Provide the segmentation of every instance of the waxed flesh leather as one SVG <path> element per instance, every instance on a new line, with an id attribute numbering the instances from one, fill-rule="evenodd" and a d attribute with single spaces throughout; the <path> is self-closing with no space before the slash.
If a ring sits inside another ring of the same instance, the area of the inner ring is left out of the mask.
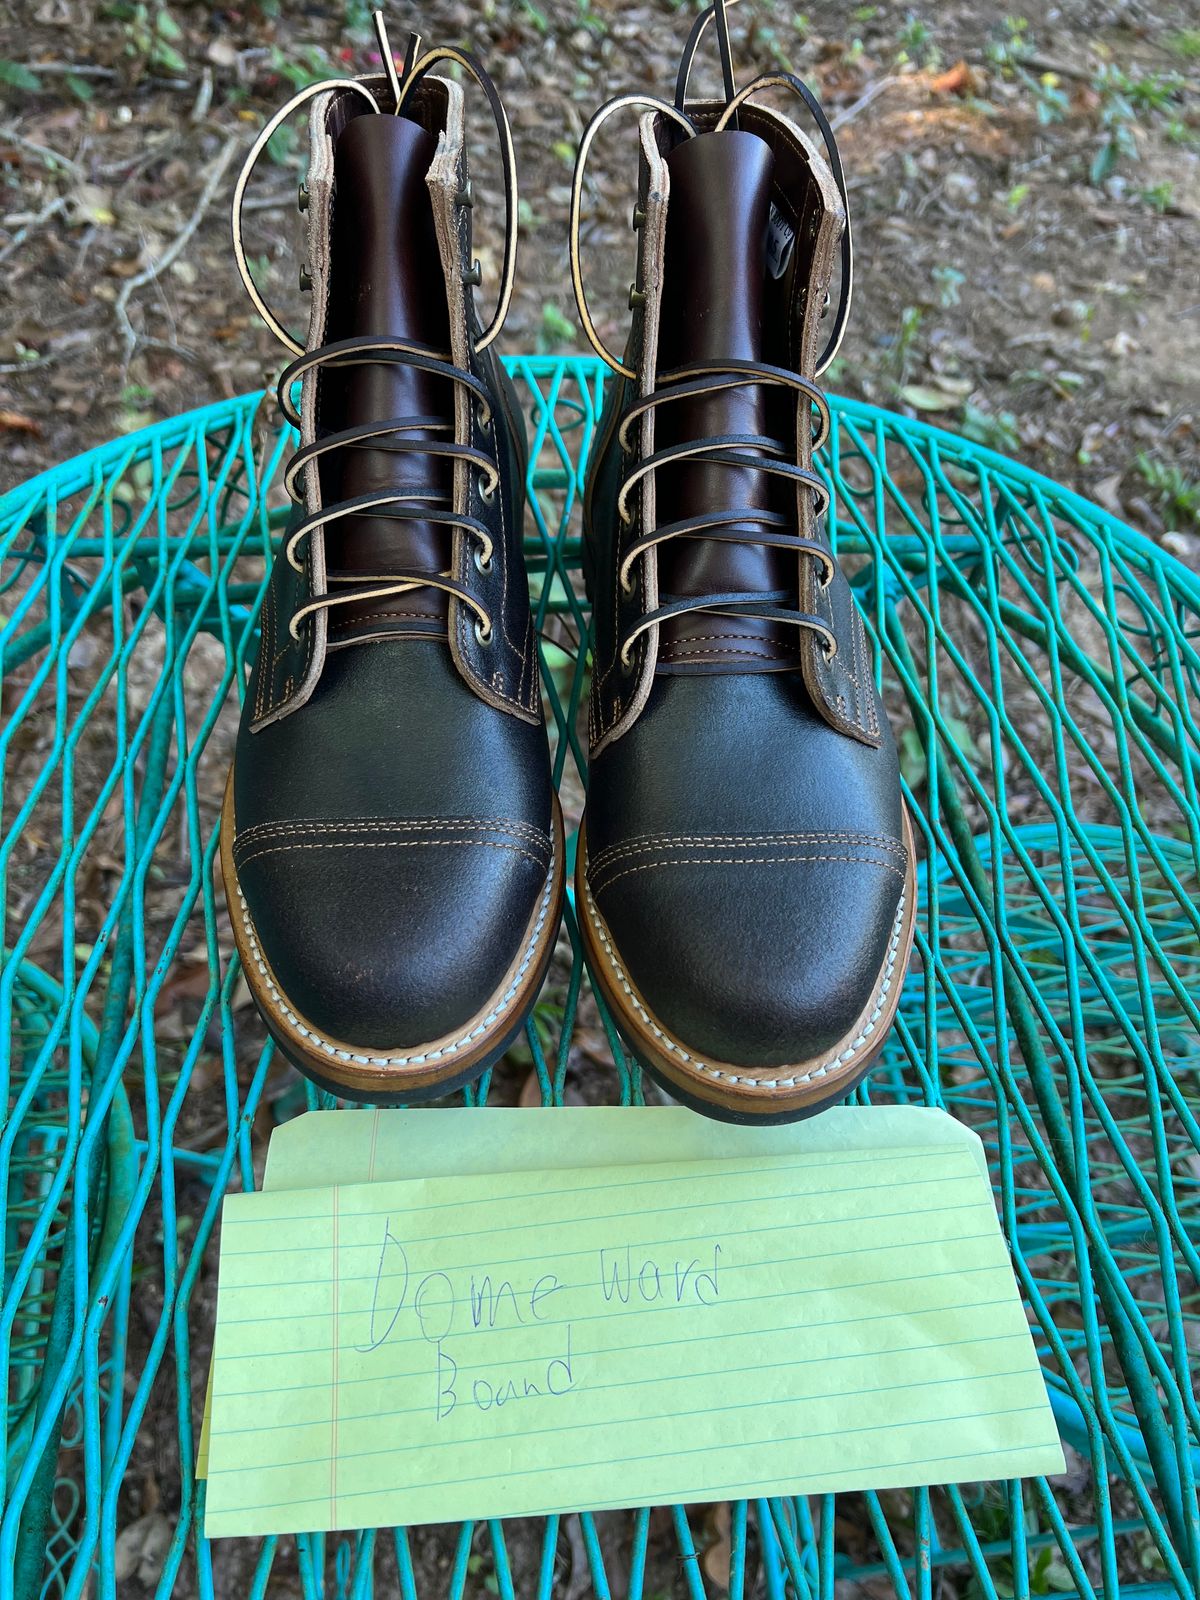
<path id="1" fill-rule="evenodd" d="M 288 714 L 252 725 L 265 664 L 260 655 L 250 678 L 234 762 L 235 864 L 254 927 L 277 982 L 295 1009 L 333 1040 L 384 1051 L 419 1046 L 461 1027 L 489 1002 L 517 955 L 545 888 L 551 855 L 552 799 L 547 738 L 536 700 L 537 671 L 521 552 L 524 446 L 491 351 L 472 361 L 495 398 L 490 428 L 502 481 L 491 506 L 470 509 L 492 519 L 496 545 L 490 583 L 500 585 L 506 609 L 495 628 L 530 656 L 521 669 L 529 711 L 521 717 L 479 696 L 451 652 L 444 595 L 420 588 L 388 601 L 335 608 L 328 653 L 312 696 Z M 403 117 L 365 115 L 341 119 L 334 151 L 336 179 L 326 340 L 370 333 L 414 340 L 449 356 L 447 291 L 425 179 L 436 140 Z M 328 526 L 325 544 L 331 591 L 342 577 L 451 569 L 451 530 L 434 523 L 361 515 Z M 319 431 L 406 416 L 455 417 L 450 383 L 394 365 L 321 373 Z M 364 448 L 332 455 L 321 469 L 324 503 L 377 489 L 447 491 L 449 472 L 435 457 Z M 297 588 L 279 556 L 264 610 L 264 637 L 283 635 L 289 592 Z M 477 335 L 473 304 L 461 308 Z"/>
<path id="2" fill-rule="evenodd" d="M 613 389 L 590 472 L 585 560 L 595 610 L 593 740 L 586 822 L 588 882 L 623 969 L 659 1023 L 698 1056 L 757 1069 L 817 1060 L 845 1042 L 872 995 L 895 939 L 908 867 L 895 745 L 875 689 L 848 587 L 840 571 L 828 595 L 847 649 L 841 665 L 856 702 L 849 710 L 869 737 L 852 737 L 818 712 L 788 644 L 770 624 L 754 639 L 746 619 L 699 613 L 666 624 L 648 697 L 626 727 L 600 721 L 608 702 L 633 693 L 633 674 L 622 671 L 618 651 L 625 601 L 612 577 L 620 540 L 615 515 L 616 486 L 634 458 L 622 458 L 609 424 L 636 392 L 628 382 Z M 796 162 L 752 132 L 726 132 L 682 141 L 666 158 L 670 176 L 657 367 L 660 374 L 695 360 L 742 358 L 792 365 L 793 335 L 765 293 L 764 233 L 771 185 Z M 689 538 L 659 551 L 659 602 L 680 595 L 796 586 L 796 558 L 756 546 Z M 754 469 L 681 463 L 661 471 L 655 522 L 709 510 L 783 507 L 789 502 Z M 662 407 L 654 446 L 722 433 L 764 433 L 789 441 L 796 424 L 754 387 Z M 782 197 L 792 216 L 804 216 L 814 204 L 808 195 Z M 794 273 L 804 274 L 806 236 L 796 236 Z M 680 670 L 680 662 L 703 651 L 703 670 Z M 630 347 L 636 352 L 642 331 L 636 316 Z"/>

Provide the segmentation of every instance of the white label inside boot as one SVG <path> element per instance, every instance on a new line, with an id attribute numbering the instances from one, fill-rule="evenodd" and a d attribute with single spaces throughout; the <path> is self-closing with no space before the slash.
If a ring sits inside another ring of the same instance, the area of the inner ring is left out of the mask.
<path id="1" fill-rule="evenodd" d="M 767 268 L 772 278 L 779 279 L 785 274 L 791 259 L 795 236 L 794 230 L 773 201 L 770 206 L 766 251 Z"/>

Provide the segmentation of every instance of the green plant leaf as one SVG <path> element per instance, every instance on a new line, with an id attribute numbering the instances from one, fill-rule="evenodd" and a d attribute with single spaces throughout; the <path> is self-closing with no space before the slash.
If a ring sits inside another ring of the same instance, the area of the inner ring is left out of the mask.
<path id="1" fill-rule="evenodd" d="M 155 27 L 158 34 L 163 40 L 174 42 L 181 40 L 184 36 L 183 29 L 164 6 L 157 12 L 155 20 Z"/>
<path id="2" fill-rule="evenodd" d="M 1116 139 L 1110 138 L 1101 146 L 1093 160 L 1089 172 L 1089 179 L 1093 186 L 1099 186 L 1113 171 L 1117 163 L 1118 151 Z"/>
<path id="3" fill-rule="evenodd" d="M 29 92 L 38 92 L 42 87 L 42 80 L 32 71 L 22 64 L 0 59 L 0 82 L 10 87 Z"/>

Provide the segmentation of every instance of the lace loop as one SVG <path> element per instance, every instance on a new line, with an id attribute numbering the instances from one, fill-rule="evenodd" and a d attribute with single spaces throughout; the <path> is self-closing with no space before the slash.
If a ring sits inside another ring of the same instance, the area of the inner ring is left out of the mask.
<path id="1" fill-rule="evenodd" d="M 829 505 L 829 493 L 822 479 L 813 471 L 783 458 L 783 447 L 772 437 L 753 435 L 715 436 L 666 447 L 645 458 L 626 476 L 618 493 L 617 508 L 621 521 L 628 526 L 633 521 L 627 505 L 629 493 L 639 481 L 662 466 L 690 460 L 702 463 L 754 469 L 793 480 L 798 485 L 806 485 L 817 498 L 817 515 L 822 514 Z M 731 523 L 744 520 L 743 513 L 736 511 L 728 513 Z"/>
<path id="2" fill-rule="evenodd" d="M 326 368 L 392 363 L 408 365 L 468 391 L 485 429 L 492 424 L 492 402 L 487 388 L 471 371 L 454 364 L 447 353 L 416 342 L 369 335 L 339 340 L 310 351 L 283 326 L 255 284 L 245 252 L 242 227 L 246 190 L 271 135 L 300 107 L 326 93 L 344 93 L 364 98 L 373 114 L 383 114 L 375 94 L 360 79 L 327 79 L 300 89 L 269 119 L 255 139 L 233 189 L 232 228 L 235 261 L 247 293 L 266 326 L 295 356 L 279 378 L 278 395 L 282 415 L 304 437 L 303 419 L 292 398 L 293 386 Z M 515 152 L 507 116 L 494 84 L 472 54 L 456 48 L 438 48 L 422 53 L 419 35 L 411 34 L 402 74 L 398 72 L 381 12 L 372 14 L 395 115 L 401 115 L 417 84 L 441 61 L 466 70 L 487 98 L 500 140 L 506 205 L 504 254 L 498 303 L 493 317 L 474 344 L 475 354 L 487 349 L 501 329 L 510 305 L 514 286 L 518 213 Z M 294 454 L 285 472 L 285 488 L 295 501 L 301 475 L 335 450 L 368 448 L 395 455 L 423 454 L 468 464 L 481 474 L 480 498 L 490 502 L 502 482 L 499 467 L 487 454 L 468 443 L 396 435 L 458 431 L 450 420 L 428 416 L 393 418 L 340 429 L 304 443 Z M 490 567 L 495 543 L 485 522 L 447 507 L 445 494 L 398 488 L 349 498 L 307 515 L 292 530 L 285 544 L 286 560 L 298 572 L 303 570 L 295 555 L 298 544 L 326 526 L 349 516 L 369 514 L 399 521 L 421 520 L 464 531 L 475 541 L 475 564 L 482 573 Z M 370 581 L 376 586 L 316 595 L 295 610 L 287 626 L 293 639 L 303 618 L 336 605 L 393 598 L 423 586 L 439 589 L 469 607 L 476 615 L 475 631 L 482 644 L 492 637 L 488 609 L 461 584 L 441 574 L 414 572 Z"/>
<path id="3" fill-rule="evenodd" d="M 845 178 L 833 129 L 815 96 L 799 78 L 788 72 L 766 73 L 739 90 L 735 82 L 726 10 L 737 0 L 716 0 L 694 22 L 680 60 L 673 104 L 651 97 L 623 94 L 594 114 L 580 142 L 572 188 L 569 245 L 572 276 L 581 324 L 595 352 L 623 378 L 636 381 L 639 372 L 618 360 L 600 339 L 588 308 L 580 257 L 580 209 L 587 158 L 597 132 L 616 112 L 634 105 L 653 110 L 692 137 L 700 131 L 688 110 L 690 79 L 697 50 L 709 24 L 715 22 L 725 104 L 712 128 L 716 133 L 738 126 L 739 109 L 768 89 L 783 87 L 802 101 L 817 125 L 845 214 L 842 242 L 840 297 L 830 336 L 814 371 L 817 377 L 827 368 L 839 348 L 849 314 L 853 285 L 853 248 Z M 617 429 L 617 443 L 626 456 L 633 451 L 632 430 L 654 410 L 675 400 L 703 398 L 729 388 L 756 386 L 793 390 L 798 407 L 806 404 L 817 411 L 817 430 L 801 438 L 804 458 L 829 437 L 832 422 L 828 404 L 814 380 L 791 369 L 762 362 L 734 359 L 689 364 L 656 376 L 653 392 L 635 397 L 623 410 Z M 630 496 L 637 486 L 664 466 L 690 461 L 753 471 L 788 480 L 811 493 L 817 518 L 829 510 L 831 496 L 823 479 L 774 436 L 741 433 L 688 440 L 652 451 L 629 470 L 618 488 L 616 507 L 621 524 L 631 525 Z M 629 595 L 633 566 L 669 539 L 699 537 L 791 550 L 822 565 L 821 588 L 827 588 L 838 571 L 833 556 L 823 543 L 793 530 L 793 520 L 778 512 L 740 508 L 698 514 L 644 533 L 626 548 L 618 568 L 619 587 Z M 739 592 L 682 598 L 659 606 L 640 617 L 620 642 L 621 666 L 632 669 L 631 647 L 640 635 L 659 624 L 695 611 L 749 617 L 799 626 L 823 638 L 827 660 L 837 654 L 837 638 L 823 620 L 786 604 L 788 593 Z"/>
<path id="4" fill-rule="evenodd" d="M 485 559 L 489 561 L 494 547 L 492 538 L 485 524 L 469 515 L 437 509 L 437 496 L 412 491 L 377 491 L 357 496 L 310 514 L 291 531 L 284 545 L 285 557 L 294 570 L 301 570 L 295 558 L 296 547 L 320 528 L 348 516 L 372 514 L 381 515 L 397 521 L 425 521 L 462 529 L 473 536 L 481 548 Z"/>
<path id="5" fill-rule="evenodd" d="M 626 409 L 618 429 L 618 442 L 622 451 L 631 449 L 629 433 L 632 424 L 656 407 L 674 400 L 739 387 L 761 384 L 794 389 L 799 396 L 806 396 L 818 413 L 820 431 L 812 439 L 812 448 L 817 449 L 828 436 L 831 421 L 828 403 L 817 385 L 794 371 L 764 363 L 730 358 L 719 363 L 698 364 L 676 369 L 660 375 L 658 386 L 652 394 L 636 401 Z"/>
<path id="6" fill-rule="evenodd" d="M 745 537 L 729 531 L 732 524 L 754 524 L 759 530 L 753 539 L 754 543 L 808 555 L 819 561 L 823 568 L 822 587 L 828 587 L 837 568 L 830 552 L 819 542 L 787 531 L 792 521 L 782 513 L 766 511 L 719 511 L 676 521 L 654 530 L 631 543 L 620 565 L 618 575 L 623 591 L 630 592 L 629 575 L 636 560 L 649 549 L 672 538 L 702 536 L 720 541 L 737 542 Z"/>
<path id="7" fill-rule="evenodd" d="M 598 110 L 587 125 L 579 147 L 572 184 L 569 247 L 572 278 L 581 325 L 596 354 L 617 373 L 631 381 L 638 373 L 613 355 L 600 338 L 591 315 L 583 282 L 580 252 L 580 216 L 583 182 L 588 154 L 596 134 L 614 113 L 634 105 L 656 111 L 683 129 L 689 138 L 699 131 L 686 106 L 694 56 L 706 29 L 715 19 L 726 102 L 713 131 L 737 127 L 739 110 L 756 96 L 771 88 L 783 88 L 801 100 L 817 125 L 845 216 L 841 242 L 841 274 L 838 305 L 828 339 L 814 370 L 819 377 L 836 357 L 848 322 L 853 294 L 853 239 L 847 188 L 834 130 L 814 94 L 794 73 L 778 71 L 761 75 L 739 90 L 735 88 L 726 12 L 738 0 L 717 0 L 696 19 L 682 53 L 673 104 L 657 97 L 634 94 L 620 95 Z"/>
<path id="8" fill-rule="evenodd" d="M 824 481 L 815 471 L 790 459 L 784 445 L 774 436 L 742 433 L 711 436 L 662 447 L 641 460 L 625 475 L 617 494 L 617 514 L 624 526 L 633 523 L 628 498 L 639 482 L 657 473 L 661 467 L 686 461 L 748 469 L 787 479 L 811 492 L 817 517 L 828 511 L 831 495 Z M 776 510 L 732 508 L 697 514 L 651 530 L 630 543 L 618 567 L 618 582 L 625 595 L 632 592 L 631 574 L 634 564 L 669 539 L 695 537 L 755 544 L 793 551 L 821 563 L 821 588 L 828 588 L 837 571 L 833 556 L 823 543 L 792 531 L 795 520 Z M 816 408 L 821 428 L 816 443 L 827 438 L 831 420 L 828 403 L 815 384 L 796 373 L 754 361 L 733 359 L 674 369 L 663 375 L 662 386 L 626 406 L 616 432 L 622 449 L 630 449 L 629 428 L 658 407 L 678 399 L 760 382 L 793 389 L 798 406 L 806 403 Z M 663 605 L 644 615 L 623 638 L 619 654 L 624 669 L 631 669 L 630 647 L 639 635 L 659 623 L 696 611 L 745 616 L 794 625 L 813 631 L 824 639 L 827 661 L 837 654 L 837 641 L 827 624 L 809 614 L 777 603 L 789 598 L 788 593 L 741 592 L 690 597 Z"/>
<path id="9" fill-rule="evenodd" d="M 288 630 L 293 640 L 299 640 L 298 625 L 305 616 L 339 605 L 396 598 L 422 587 L 431 587 L 445 592 L 470 608 L 475 614 L 477 636 L 481 629 L 485 638 L 491 635 L 491 618 L 485 607 L 466 587 L 442 574 L 435 575 L 424 572 L 398 573 L 385 584 L 369 589 L 354 589 L 342 594 L 327 594 L 318 596 L 296 610 L 288 622 Z"/>
<path id="10" fill-rule="evenodd" d="M 332 451 L 341 448 L 362 448 L 375 439 L 423 426 L 427 419 L 390 419 L 380 424 L 363 424 L 328 435 L 300 449 L 293 456 L 284 475 L 284 487 L 294 501 L 299 502 L 301 498 L 296 489 L 296 480 L 305 467 Z M 487 481 L 483 498 L 488 502 L 500 481 L 499 470 L 487 455 L 475 447 L 424 439 L 402 440 L 386 445 L 371 444 L 371 448 L 398 455 L 427 455 L 468 462 L 478 468 Z"/>
<path id="11" fill-rule="evenodd" d="M 443 355 L 424 345 L 376 335 L 352 337 L 332 342 L 310 352 L 304 352 L 285 368 L 278 381 L 277 392 L 280 408 L 287 421 L 300 432 L 302 428 L 302 419 L 292 403 L 291 392 L 295 384 L 310 372 L 324 366 L 339 368 L 348 366 L 378 364 L 396 364 L 407 365 L 462 386 L 471 393 L 481 408 L 481 422 L 485 427 L 491 421 L 491 406 L 488 392 L 484 384 L 471 373 L 454 365 Z"/>
<path id="12" fill-rule="evenodd" d="M 799 77 L 789 72 L 776 72 L 760 76 L 741 90 L 729 101 L 716 125 L 715 131 L 721 131 L 736 121 L 737 111 L 755 96 L 771 88 L 784 88 L 802 100 L 816 124 L 821 135 L 830 169 L 843 206 L 844 222 L 840 243 L 841 267 L 838 305 L 828 340 L 814 367 L 815 376 L 821 376 L 833 361 L 842 342 L 852 306 L 854 270 L 853 235 L 846 182 L 834 131 L 815 96 Z"/>
<path id="13" fill-rule="evenodd" d="M 663 622 L 696 612 L 737 617 L 746 617 L 800 626 L 824 638 L 826 661 L 832 660 L 838 651 L 837 638 L 827 624 L 819 618 L 782 604 L 789 597 L 786 591 L 770 591 L 751 596 L 741 590 L 730 593 L 683 598 L 657 607 L 643 615 L 624 636 L 620 648 L 620 661 L 627 671 L 632 665 L 631 646 L 641 634 Z"/>
<path id="14" fill-rule="evenodd" d="M 697 130 L 691 119 L 669 102 L 658 97 L 639 94 L 626 94 L 615 98 L 599 109 L 588 123 L 581 140 L 573 174 L 569 218 L 569 257 L 578 314 L 585 334 L 597 355 L 615 372 L 628 379 L 636 379 L 637 371 L 626 365 L 609 350 L 600 337 L 592 317 L 583 280 L 580 247 L 580 234 L 583 185 L 589 153 L 596 135 L 612 116 L 621 111 L 635 106 L 656 111 L 681 127 L 687 137 L 694 136 Z"/>
<path id="15" fill-rule="evenodd" d="M 329 79 L 305 86 L 294 95 L 267 121 L 252 145 L 234 186 L 231 217 L 234 258 L 245 289 L 261 319 L 278 340 L 294 353 L 301 354 L 305 347 L 279 321 L 255 283 L 245 251 L 242 227 L 246 191 L 264 149 L 275 132 L 300 107 L 323 93 L 345 91 L 358 94 L 367 100 L 373 113 L 381 110 L 373 94 L 363 83 L 353 79 Z"/>

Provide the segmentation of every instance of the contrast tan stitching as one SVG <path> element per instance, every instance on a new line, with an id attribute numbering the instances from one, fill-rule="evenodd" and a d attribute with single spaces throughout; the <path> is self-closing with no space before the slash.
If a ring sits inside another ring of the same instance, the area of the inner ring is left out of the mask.
<path id="1" fill-rule="evenodd" d="M 886 1007 L 888 994 L 896 977 L 896 965 L 904 924 L 907 892 L 902 893 L 872 1011 L 853 1041 L 837 1055 L 803 1073 L 762 1078 L 743 1073 L 731 1073 L 711 1065 L 693 1056 L 662 1029 L 641 1002 L 621 967 L 591 891 L 585 882 L 586 902 L 592 918 L 592 927 L 602 946 L 606 960 L 631 1005 L 662 1046 L 687 1067 L 706 1076 L 755 1089 L 793 1088 L 823 1077 L 853 1060 L 875 1029 Z"/>
<path id="2" fill-rule="evenodd" d="M 270 845 L 249 851 L 240 857 L 239 864 L 243 868 L 251 862 L 271 854 L 305 850 L 340 850 L 397 849 L 412 847 L 480 847 L 506 851 L 523 856 L 541 869 L 546 863 L 520 846 L 482 839 L 406 839 L 382 841 L 323 840 L 309 843 L 294 841 Z"/>
<path id="3" fill-rule="evenodd" d="M 271 665 L 271 672 L 274 673 L 280 662 L 286 658 L 290 650 L 290 644 L 284 643 L 274 654 Z"/>
<path id="4" fill-rule="evenodd" d="M 865 693 L 868 727 L 873 735 L 878 735 L 879 729 L 873 673 L 870 669 L 870 652 L 863 621 L 852 598 L 852 605 L 854 609 L 854 626 L 859 639 L 863 675 L 866 685 Z"/>
<path id="5" fill-rule="evenodd" d="M 593 882 L 592 887 L 597 894 L 609 890 L 620 880 L 636 873 L 672 866 L 683 867 L 716 865 L 742 867 L 749 865 L 776 864 L 846 863 L 859 865 L 878 866 L 905 881 L 906 875 L 902 868 L 891 862 L 879 860 L 865 855 L 833 855 L 806 853 L 792 853 L 784 855 L 755 857 L 704 857 L 688 856 L 668 857 L 627 867 L 604 879 L 603 883 Z"/>
<path id="6" fill-rule="evenodd" d="M 689 636 L 668 648 L 678 648 L 690 643 L 728 640 L 733 641 L 756 641 L 777 643 L 780 648 L 795 649 L 786 640 L 772 641 L 760 641 L 760 636 L 755 634 L 724 633 L 716 635 L 705 635 Z"/>
<path id="7" fill-rule="evenodd" d="M 909 852 L 903 843 L 885 836 L 842 830 L 833 830 L 826 832 L 726 834 L 720 835 L 651 834 L 639 836 L 607 847 L 588 859 L 591 870 L 624 857 L 698 845 L 727 849 L 759 846 L 812 846 L 834 844 L 859 847 L 893 853 L 907 861 Z"/>
<path id="8" fill-rule="evenodd" d="M 433 820 L 390 821 L 369 819 L 359 821 L 329 822 L 319 819 L 266 822 L 252 826 L 236 837 L 234 849 L 239 850 L 258 840 L 285 837 L 307 837 L 317 834 L 407 833 L 444 834 L 450 832 L 479 832 L 506 835 L 546 851 L 552 847 L 548 834 L 527 824 L 502 820 L 487 822 L 470 819 L 445 818 Z"/>
<path id="9" fill-rule="evenodd" d="M 437 615 L 426 612 L 391 611 L 389 612 L 370 612 L 345 621 L 335 623 L 332 631 L 341 632 L 352 629 L 367 621 L 406 619 L 419 620 L 437 624 L 441 620 Z"/>
<path id="10" fill-rule="evenodd" d="M 273 593 L 273 582 L 268 582 L 264 596 L 260 627 L 260 642 L 258 666 L 258 679 L 255 698 L 255 721 L 262 717 L 265 702 L 268 662 L 274 641 L 272 621 Z"/>
<path id="11" fill-rule="evenodd" d="M 535 924 L 513 979 L 490 1012 L 467 1034 L 447 1045 L 413 1055 L 399 1054 L 370 1055 L 345 1050 L 323 1039 L 306 1025 L 292 1009 L 274 982 L 261 953 L 247 903 L 239 885 L 235 884 L 238 907 L 251 958 L 267 994 L 267 1004 L 282 1016 L 308 1044 L 336 1060 L 389 1067 L 418 1066 L 457 1054 L 488 1032 L 508 1009 L 519 991 L 536 952 L 542 930 L 549 915 L 556 873 L 552 858 Z"/>
<path id="12" fill-rule="evenodd" d="M 315 618 L 310 618 L 304 623 L 305 649 L 300 678 L 302 686 L 307 682 L 314 655 L 317 628 Z M 291 690 L 294 674 L 289 675 L 281 697 L 276 697 L 273 671 L 269 695 L 264 707 L 264 714 L 273 714 L 288 704 L 291 698 Z M 312 573 L 312 540 L 304 558 L 305 592 L 311 595 L 313 590 Z M 290 643 L 285 649 L 285 653 L 293 648 Z M 273 615 L 273 627 L 276 620 Z"/>
<path id="13" fill-rule="evenodd" d="M 722 648 L 688 651 L 676 646 L 664 652 L 660 652 L 659 662 L 678 663 L 705 658 L 722 657 L 739 659 L 760 659 L 770 661 L 785 661 L 789 658 L 785 652 L 775 653 L 745 649 Z"/>

